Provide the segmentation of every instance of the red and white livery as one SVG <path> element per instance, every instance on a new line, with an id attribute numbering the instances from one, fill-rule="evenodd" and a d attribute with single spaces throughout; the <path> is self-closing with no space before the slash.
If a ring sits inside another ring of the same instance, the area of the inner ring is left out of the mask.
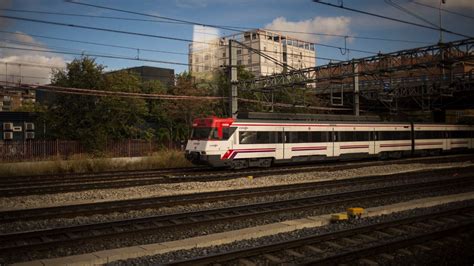
<path id="1" fill-rule="evenodd" d="M 349 157 L 368 157 L 372 156 L 387 157 L 400 157 L 404 155 L 419 153 L 425 153 L 436 154 L 445 151 L 474 148 L 474 127 L 466 125 L 395 123 L 369 122 L 324 122 L 290 121 L 236 120 L 229 118 L 219 118 L 194 119 L 192 135 L 186 146 L 186 158 L 196 164 L 205 164 L 217 167 L 243 168 L 248 167 L 268 167 L 275 163 L 281 163 L 311 161 Z"/>

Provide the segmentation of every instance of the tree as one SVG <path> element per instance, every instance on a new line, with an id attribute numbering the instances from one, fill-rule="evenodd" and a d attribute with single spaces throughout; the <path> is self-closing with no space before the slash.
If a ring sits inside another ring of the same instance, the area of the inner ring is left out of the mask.
<path id="1" fill-rule="evenodd" d="M 53 103 L 48 107 L 46 116 L 49 138 L 78 140 L 85 144 L 88 151 L 100 151 L 104 149 L 108 139 L 115 140 L 130 138 L 138 138 L 144 130 L 142 126 L 144 122 L 143 118 L 147 112 L 146 103 L 143 99 L 122 98 L 109 96 L 103 97 L 84 95 L 70 95 L 58 94 Z M 56 86 L 80 88 L 96 90 L 139 92 L 142 84 L 138 76 L 125 72 L 118 72 L 104 75 L 104 66 L 97 64 L 93 58 L 85 57 L 73 60 L 65 69 L 54 72 L 52 84 Z"/>

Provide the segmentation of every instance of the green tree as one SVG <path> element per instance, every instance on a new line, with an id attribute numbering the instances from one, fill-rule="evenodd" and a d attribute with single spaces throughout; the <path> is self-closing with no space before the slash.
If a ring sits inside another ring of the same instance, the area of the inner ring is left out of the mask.
<path id="1" fill-rule="evenodd" d="M 143 126 L 143 118 L 147 112 L 146 102 L 142 99 L 122 98 L 115 96 L 97 97 L 99 96 L 58 94 L 54 101 L 48 108 L 46 116 L 49 138 L 78 140 L 85 144 L 89 151 L 99 151 L 103 150 L 108 140 L 117 140 L 129 138 L 138 138 L 145 130 Z M 79 88 L 94 90 L 122 91 L 131 92 L 140 92 L 141 82 L 137 76 L 126 72 L 120 72 L 104 75 L 104 66 L 97 64 L 93 58 L 84 57 L 74 60 L 68 64 L 65 70 L 60 70 L 53 73 L 52 84 L 56 86 Z"/>

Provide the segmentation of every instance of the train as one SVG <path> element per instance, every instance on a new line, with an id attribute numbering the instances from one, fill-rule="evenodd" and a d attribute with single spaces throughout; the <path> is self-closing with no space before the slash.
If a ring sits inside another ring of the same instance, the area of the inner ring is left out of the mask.
<path id="1" fill-rule="evenodd" d="M 428 155 L 435 155 L 443 153 L 464 150 L 468 151 L 474 149 L 474 126 L 470 125 L 442 124 L 431 124 L 406 122 L 365 122 L 311 121 L 251 120 L 227 118 L 210 117 L 194 119 L 191 136 L 186 145 L 185 154 L 186 158 L 194 164 L 239 169 L 250 167 L 269 167 L 275 164 L 318 161 L 348 158 L 359 158 L 378 157 L 382 159 L 403 157 L 417 154 Z"/>

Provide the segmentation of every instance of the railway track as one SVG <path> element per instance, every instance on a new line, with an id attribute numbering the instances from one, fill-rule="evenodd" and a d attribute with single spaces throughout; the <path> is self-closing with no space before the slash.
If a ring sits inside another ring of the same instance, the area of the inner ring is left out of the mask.
<path id="1" fill-rule="evenodd" d="M 328 233 L 252 248 L 238 250 L 196 258 L 184 261 L 172 262 L 181 265 L 238 264 L 248 265 L 289 264 L 329 265 L 346 264 L 355 264 L 359 259 L 363 263 L 375 264 L 380 259 L 387 261 L 395 258 L 394 253 L 401 252 L 411 252 L 406 249 L 414 248 L 430 250 L 426 245 L 431 241 L 449 238 L 453 241 L 462 241 L 462 237 L 474 231 L 474 206 L 462 208 L 417 216 L 364 226 L 359 226 L 350 229 Z M 438 245 L 444 243 L 437 241 Z"/>
<path id="2" fill-rule="evenodd" d="M 41 208 L 13 210 L 0 212 L 0 224 L 9 222 L 33 220 L 48 219 L 59 217 L 74 217 L 86 215 L 103 214 L 115 212 L 121 212 L 151 208 L 158 208 L 207 202 L 212 202 L 277 194 L 293 193 L 326 189 L 331 188 L 356 187 L 369 184 L 381 184 L 389 182 L 405 180 L 412 183 L 418 179 L 426 178 L 427 174 L 433 178 L 447 176 L 450 178 L 454 175 L 459 177 L 471 174 L 459 174 L 460 169 L 440 169 L 442 170 L 413 172 L 408 173 L 376 176 L 369 176 L 350 179 L 335 180 L 319 182 L 312 182 L 284 185 L 243 189 L 186 194 L 136 199 L 113 201 L 96 203 L 71 205 Z M 473 166 L 462 170 L 464 172 L 474 172 Z"/>
<path id="3" fill-rule="evenodd" d="M 191 182 L 221 181 L 249 175 L 256 177 L 260 177 L 277 174 L 285 174 L 318 171 L 330 171 L 359 168 L 363 167 L 383 165 L 388 161 L 378 161 L 368 160 L 361 162 L 333 162 L 324 164 L 312 165 L 280 166 L 267 169 L 248 169 L 236 171 L 220 170 L 210 170 L 206 168 L 174 169 L 168 169 L 152 171 L 124 172 L 109 172 L 100 174 L 86 175 L 77 174 L 70 176 L 41 176 L 6 178 L 0 178 L 0 194 L 4 197 L 59 193 L 96 189 L 119 188 L 160 184 Z M 392 164 L 426 163 L 457 162 L 460 160 L 471 161 L 474 159 L 473 155 L 458 155 L 454 156 L 429 157 L 417 158 L 407 158 L 389 161 Z"/>
<path id="4" fill-rule="evenodd" d="M 421 193 L 441 191 L 451 188 L 469 188 L 474 187 L 474 174 L 448 180 L 425 182 L 415 184 L 400 185 L 374 189 L 357 190 L 341 193 L 336 193 L 310 197 L 240 206 L 168 215 L 164 215 L 93 224 L 6 234 L 0 235 L 0 256 L 11 253 L 30 252 L 36 250 L 45 250 L 57 246 L 78 243 L 88 240 L 135 236 L 143 234 L 166 232 L 167 230 L 188 228 L 201 225 L 207 225 L 218 222 L 226 222 L 231 220 L 246 219 L 271 214 L 285 213 L 295 211 L 333 206 L 344 206 L 344 204 L 365 202 L 376 199 L 393 197 L 402 194 Z"/>

